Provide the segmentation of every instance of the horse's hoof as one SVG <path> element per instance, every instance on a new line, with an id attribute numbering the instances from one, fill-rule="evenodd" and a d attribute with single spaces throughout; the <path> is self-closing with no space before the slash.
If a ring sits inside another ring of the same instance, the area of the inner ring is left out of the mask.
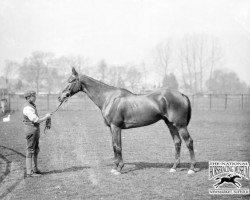
<path id="1" fill-rule="evenodd" d="M 193 170 L 189 169 L 187 174 L 190 174 L 188 175 L 193 174 L 196 172 Z"/>
<path id="2" fill-rule="evenodd" d="M 172 168 L 171 168 L 169 172 L 171 173 L 175 173 L 176 171 L 176 169 Z"/>
<path id="3" fill-rule="evenodd" d="M 120 175 L 122 173 L 114 169 L 112 173 L 112 174 L 116 175 Z M 112 170 L 111 169 L 111 171 L 112 171 Z"/>

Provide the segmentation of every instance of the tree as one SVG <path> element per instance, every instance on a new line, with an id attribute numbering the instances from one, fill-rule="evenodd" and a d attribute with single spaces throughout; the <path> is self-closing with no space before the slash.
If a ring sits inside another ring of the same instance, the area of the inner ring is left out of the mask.
<path id="1" fill-rule="evenodd" d="M 67 57 L 68 61 L 68 64 L 70 68 L 75 67 L 76 70 L 80 73 L 84 73 L 84 68 L 88 67 L 88 59 L 85 57 L 81 55 L 73 56 L 71 55 Z"/>
<path id="2" fill-rule="evenodd" d="M 101 81 L 103 81 L 104 82 L 106 77 L 106 73 L 108 68 L 106 63 L 105 60 L 101 60 L 98 64 L 97 66 L 98 70 L 98 71 L 101 75 Z"/>
<path id="3" fill-rule="evenodd" d="M 211 43 L 211 50 L 209 60 L 210 66 L 209 79 L 213 78 L 212 77 L 215 66 L 219 64 L 217 63 L 220 63 L 223 58 L 223 55 L 222 50 L 220 46 L 219 40 L 217 38 L 213 37 Z"/>
<path id="4" fill-rule="evenodd" d="M 22 89 L 23 85 L 22 80 L 18 79 L 17 83 L 15 85 L 15 89 L 18 91 Z"/>
<path id="5" fill-rule="evenodd" d="M 163 84 L 162 82 L 163 87 L 166 87 L 170 89 L 178 90 L 178 83 L 176 78 L 174 74 L 170 73 L 169 75 L 166 74 L 163 79 Z"/>
<path id="6" fill-rule="evenodd" d="M 76 67 L 74 68 L 80 73 L 86 74 L 86 70 L 89 66 L 89 60 L 85 57 L 81 55 L 73 56 L 75 55 L 70 55 L 66 56 L 62 56 L 53 60 L 53 66 L 58 69 L 58 75 L 65 79 L 69 76 L 72 67 Z"/>
<path id="7" fill-rule="evenodd" d="M 191 92 L 195 92 L 195 93 L 204 91 L 205 80 L 210 78 L 215 66 L 219 64 L 222 58 L 221 49 L 218 41 L 215 37 L 202 34 L 195 34 L 191 35 L 188 35 L 184 37 L 181 43 L 179 54 L 180 65 L 181 67 L 181 72 L 184 85 L 185 89 L 190 88 Z"/>
<path id="8" fill-rule="evenodd" d="M 229 71 L 215 70 L 212 75 L 212 76 L 206 83 L 207 86 L 210 92 L 215 93 L 235 93 L 233 94 L 240 93 L 246 93 L 247 91 L 247 86 L 245 82 L 241 82 L 238 76 L 235 72 L 231 71 Z"/>
<path id="9" fill-rule="evenodd" d="M 60 89 L 63 78 L 63 76 L 59 75 L 58 70 L 57 68 L 53 67 L 49 67 L 47 70 L 47 76 L 45 77 L 45 81 L 44 86 L 49 94 L 53 92 L 53 91 L 56 92 Z"/>
<path id="10" fill-rule="evenodd" d="M 18 72 L 18 67 L 19 67 L 17 62 L 10 60 L 5 60 L 4 75 L 5 80 L 7 84 L 7 89 L 9 90 L 14 86 L 11 83 L 11 79 L 13 79 L 17 78 L 18 75 L 17 70 Z"/>
<path id="11" fill-rule="evenodd" d="M 109 75 L 107 81 L 110 84 L 116 87 L 124 88 L 125 86 L 125 76 L 126 74 L 124 73 L 126 70 L 124 66 L 112 66 L 108 69 L 108 73 Z"/>
<path id="12" fill-rule="evenodd" d="M 40 89 L 40 88 L 44 83 L 48 71 L 48 67 L 50 64 L 54 55 L 51 53 L 46 53 L 38 51 L 33 53 L 32 53 L 31 57 L 27 58 L 26 57 L 20 67 L 20 75 L 26 82 L 26 83 L 30 85 L 30 87 L 35 87 L 37 93 L 39 93 Z"/>
<path id="13" fill-rule="evenodd" d="M 155 64 L 159 69 L 163 75 L 164 77 L 167 73 L 169 68 L 169 66 L 171 55 L 171 40 L 169 39 L 166 40 L 160 43 L 156 46 L 155 63 Z"/>
<path id="14" fill-rule="evenodd" d="M 136 90 L 136 88 L 140 82 L 142 77 L 142 73 L 135 68 L 133 67 L 129 68 L 129 69 L 126 74 L 126 79 L 125 79 L 129 84 L 130 88 L 134 91 Z"/>

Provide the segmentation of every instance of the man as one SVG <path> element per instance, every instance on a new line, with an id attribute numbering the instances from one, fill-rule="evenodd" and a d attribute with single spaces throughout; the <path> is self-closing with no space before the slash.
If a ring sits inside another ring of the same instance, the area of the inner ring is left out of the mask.
<path id="1" fill-rule="evenodd" d="M 41 171 L 39 170 L 37 165 L 37 161 L 39 150 L 40 124 L 41 122 L 45 121 L 51 117 L 50 113 L 47 114 L 43 117 L 39 117 L 38 114 L 35 103 L 36 99 L 36 92 L 32 90 L 28 90 L 30 91 L 25 92 L 24 96 L 26 100 L 26 102 L 23 109 L 23 116 L 24 130 L 26 137 L 27 142 L 26 163 L 26 169 L 27 177 L 34 177 L 39 176 L 41 175 Z M 32 166 L 32 161 L 33 163 L 33 169 Z"/>

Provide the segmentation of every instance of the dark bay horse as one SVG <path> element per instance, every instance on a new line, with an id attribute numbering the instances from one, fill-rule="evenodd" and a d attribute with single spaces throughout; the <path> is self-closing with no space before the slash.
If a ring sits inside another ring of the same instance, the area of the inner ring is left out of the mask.
<path id="1" fill-rule="evenodd" d="M 103 116 L 105 124 L 109 127 L 112 135 L 112 142 L 114 154 L 114 159 L 115 167 L 110 171 L 115 174 L 120 174 L 124 165 L 122 155 L 122 143 L 121 130 L 124 129 L 134 128 L 152 124 L 160 120 L 164 120 L 169 129 L 175 145 L 175 161 L 170 171 L 171 172 L 176 172 L 176 169 L 180 162 L 181 136 L 189 149 L 191 160 L 191 165 L 188 174 L 194 173 L 195 162 L 195 158 L 193 145 L 193 141 L 187 129 L 191 116 L 191 106 L 188 97 L 178 92 L 167 89 L 159 89 L 148 94 L 140 95 L 134 94 L 128 90 L 111 86 L 84 75 L 79 75 L 73 67 L 72 70 L 72 75 L 69 77 L 67 86 L 63 90 L 58 98 L 61 103 L 73 95 L 81 91 L 85 92 L 90 99 L 99 107 Z"/>
<path id="2" fill-rule="evenodd" d="M 238 175 L 233 175 L 229 174 L 228 177 L 224 177 L 214 179 L 216 180 L 221 180 L 215 184 L 214 185 L 215 188 L 217 188 L 222 184 L 225 182 L 226 183 L 231 183 L 237 187 L 238 188 L 242 187 L 241 186 L 241 184 L 234 179 L 238 179 L 236 178 L 240 179 L 242 178 Z"/>

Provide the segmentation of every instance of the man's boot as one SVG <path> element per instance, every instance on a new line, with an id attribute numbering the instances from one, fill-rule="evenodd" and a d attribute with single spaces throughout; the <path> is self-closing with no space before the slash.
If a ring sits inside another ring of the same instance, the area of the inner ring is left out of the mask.
<path id="1" fill-rule="evenodd" d="M 27 176 L 31 174 L 32 174 L 32 158 L 30 157 L 26 157 L 26 172 Z"/>
<path id="2" fill-rule="evenodd" d="M 40 174 L 41 174 L 41 172 L 38 168 L 38 154 L 36 153 L 32 156 L 34 165 L 33 168 L 33 173 Z"/>
<path id="3" fill-rule="evenodd" d="M 36 177 L 41 175 L 39 174 L 37 174 L 32 171 L 32 157 L 26 157 L 26 173 L 27 177 Z"/>

